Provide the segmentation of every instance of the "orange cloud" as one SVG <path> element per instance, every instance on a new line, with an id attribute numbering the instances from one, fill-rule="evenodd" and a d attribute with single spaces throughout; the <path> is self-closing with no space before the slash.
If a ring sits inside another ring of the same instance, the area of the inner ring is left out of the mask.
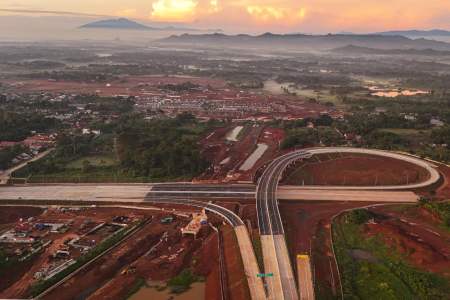
<path id="1" fill-rule="evenodd" d="M 150 18 L 153 20 L 166 21 L 185 22 L 194 20 L 197 12 L 197 7 L 198 3 L 191 0 L 170 0 L 172 1 L 164 0 L 160 0 L 152 3 L 153 11 Z"/>
<path id="2" fill-rule="evenodd" d="M 129 8 L 125 8 L 121 11 L 116 12 L 117 15 L 123 17 L 130 16 L 135 14 L 139 11 L 137 9 Z"/>
<path id="3" fill-rule="evenodd" d="M 252 16 L 253 21 L 257 24 L 272 23 L 276 23 L 286 25 L 293 25 L 298 24 L 303 22 L 307 10 L 303 8 L 299 10 L 283 7 L 275 7 L 253 6 L 248 6 L 247 9 L 248 13 Z"/>

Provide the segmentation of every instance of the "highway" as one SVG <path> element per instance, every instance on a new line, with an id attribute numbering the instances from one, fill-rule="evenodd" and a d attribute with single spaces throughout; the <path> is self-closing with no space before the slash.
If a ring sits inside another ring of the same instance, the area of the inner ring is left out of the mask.
<path id="1" fill-rule="evenodd" d="M 401 190 L 424 187 L 436 182 L 440 176 L 430 163 L 417 158 L 386 151 L 351 148 L 314 148 L 306 150 L 301 150 L 278 157 L 267 167 L 259 181 L 255 196 L 255 187 L 250 185 L 184 185 L 180 184 L 162 185 L 82 185 L 72 184 L 50 185 L 30 185 L 1 188 L 0 199 L 34 199 L 57 200 L 108 201 L 133 202 L 160 202 L 198 206 L 213 211 L 227 219 L 235 228 L 253 300 L 266 298 L 262 281 L 255 275 L 260 273 L 249 237 L 241 219 L 232 212 L 214 204 L 185 199 L 185 197 L 200 198 L 256 198 L 258 221 L 261 238 L 265 270 L 266 275 L 272 272 L 273 276 L 266 276 L 268 299 L 314 299 L 310 292 L 311 285 L 306 283 L 304 278 L 298 278 L 302 283 L 298 288 L 294 279 L 292 266 L 285 240 L 281 217 L 278 208 L 278 199 L 332 200 L 406 202 L 413 202 L 416 197 L 413 193 Z M 410 162 L 427 169 L 430 174 L 429 179 L 421 183 L 399 186 L 345 187 L 320 186 L 298 187 L 284 187 L 278 190 L 278 183 L 282 173 L 290 163 L 303 158 L 307 158 L 315 154 L 347 152 L 374 154 L 394 158 Z M 303 289 L 308 286 L 308 290 Z"/>
<path id="2" fill-rule="evenodd" d="M 158 198 L 162 197 L 171 198 L 210 198 L 249 198 L 253 199 L 255 196 L 255 187 L 251 185 L 175 185 L 154 185 L 146 197 L 153 198 Z"/>
<path id="3" fill-rule="evenodd" d="M 384 156 L 398 159 L 410 162 L 425 168 L 430 174 L 430 178 L 424 182 L 409 185 L 397 186 L 352 187 L 353 190 L 398 190 L 407 188 L 409 189 L 427 186 L 437 181 L 440 177 L 438 172 L 429 163 L 417 158 L 386 151 L 351 148 L 312 148 L 312 149 L 296 151 L 277 158 L 267 167 L 259 181 L 256 196 L 256 201 L 259 227 L 261 238 L 264 258 L 265 272 L 274 274 L 274 277 L 266 277 L 270 299 L 305 299 L 307 294 L 307 299 L 313 299 L 314 295 L 309 295 L 310 291 L 301 288 L 306 287 L 311 285 L 302 284 L 298 290 L 294 278 L 291 262 L 284 237 L 284 232 L 278 206 L 277 192 L 279 180 L 283 172 L 289 164 L 297 160 L 310 157 L 315 154 L 326 153 L 346 152 L 355 153 L 364 153 Z M 337 187 L 327 187 L 331 190 L 337 190 Z M 334 195 L 328 195 L 329 198 Z"/>

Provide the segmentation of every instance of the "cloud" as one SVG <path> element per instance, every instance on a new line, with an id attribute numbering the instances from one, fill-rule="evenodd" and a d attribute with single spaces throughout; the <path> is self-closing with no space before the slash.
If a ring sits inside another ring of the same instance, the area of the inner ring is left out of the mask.
<path id="1" fill-rule="evenodd" d="M 138 11 L 138 10 L 133 8 L 129 8 L 125 7 L 124 9 L 123 7 L 123 10 L 116 12 L 117 15 L 123 17 L 131 16 L 136 14 Z"/>
<path id="2" fill-rule="evenodd" d="M 152 3 L 153 11 L 151 14 L 151 20 L 174 21 L 180 22 L 181 21 L 191 21 L 196 19 L 195 17 L 197 13 L 197 7 L 198 3 L 191 0 L 160 0 Z"/>
<path id="3" fill-rule="evenodd" d="M 280 23 L 286 25 L 295 25 L 303 22 L 306 12 L 305 8 L 299 9 L 293 9 L 285 7 L 261 6 L 248 6 L 247 9 L 248 13 L 252 16 L 254 23 Z"/>
<path id="4" fill-rule="evenodd" d="M 0 12 L 11 12 L 15 13 L 36 14 L 42 14 L 63 15 L 75 16 L 96 17 L 110 17 L 112 16 L 104 15 L 91 14 L 81 13 L 72 12 L 56 11 L 46 11 L 42 10 L 22 9 L 0 9 Z"/>

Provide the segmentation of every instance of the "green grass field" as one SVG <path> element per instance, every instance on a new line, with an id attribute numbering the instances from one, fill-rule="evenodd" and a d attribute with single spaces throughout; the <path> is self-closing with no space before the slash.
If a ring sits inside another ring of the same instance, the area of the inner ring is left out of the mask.
<path id="1" fill-rule="evenodd" d="M 83 161 L 87 160 L 94 166 L 110 166 L 114 164 L 112 157 L 108 156 L 97 156 L 95 157 L 82 157 L 76 158 L 72 160 L 70 160 L 62 167 L 69 169 L 81 169 Z M 103 159 L 104 163 L 102 165 L 102 161 Z"/>

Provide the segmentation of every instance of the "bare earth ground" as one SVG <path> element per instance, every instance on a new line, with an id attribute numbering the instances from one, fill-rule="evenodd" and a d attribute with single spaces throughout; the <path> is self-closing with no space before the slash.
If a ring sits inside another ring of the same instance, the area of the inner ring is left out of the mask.
<path id="1" fill-rule="evenodd" d="M 0 206 L 0 225 L 7 224 L 16 224 L 19 222 L 21 217 L 25 222 L 28 218 L 37 216 L 41 214 L 42 214 L 43 210 L 42 208 L 36 207 L 12 207 Z"/>
<path id="2" fill-rule="evenodd" d="M 416 266 L 420 269 L 443 274 L 450 277 L 450 234 L 440 229 L 435 226 L 438 220 L 433 214 L 422 208 L 417 206 L 385 206 L 370 208 L 371 211 L 379 215 L 375 219 L 376 225 L 367 224 L 365 234 L 369 236 L 372 235 L 382 234 L 384 242 L 395 247 L 399 253 L 407 254 L 408 261 Z"/>
<path id="3" fill-rule="evenodd" d="M 291 257 L 291 261 L 295 262 L 295 259 L 298 254 L 306 254 L 312 257 L 311 264 L 315 272 L 315 293 L 320 294 L 330 299 L 337 290 L 340 284 L 337 270 L 331 247 L 330 224 L 332 217 L 342 211 L 347 209 L 361 207 L 373 204 L 365 202 L 323 202 L 301 201 L 292 202 L 282 201 L 279 206 L 285 232 Z M 294 274 L 297 275 L 294 263 Z"/>
<path id="4" fill-rule="evenodd" d="M 218 236 L 209 225 L 204 225 L 199 232 L 195 241 L 192 236 L 181 237 L 180 226 L 186 226 L 189 220 L 185 218 L 177 219 L 172 223 L 166 224 L 159 222 L 162 218 L 172 215 L 171 211 L 175 208 L 179 211 L 187 211 L 200 210 L 180 205 L 170 205 L 143 203 L 144 206 L 153 206 L 164 207 L 167 212 L 161 212 L 114 208 L 91 208 L 80 213 L 75 217 L 69 216 L 77 220 L 75 224 L 65 235 L 55 234 L 59 239 L 55 240 L 45 253 L 30 262 L 24 262 L 15 266 L 0 281 L 0 290 L 8 289 L 0 294 L 1 298 L 17 298 L 26 297 L 30 292 L 29 284 L 33 281 L 32 277 L 46 261 L 49 253 L 53 253 L 57 247 L 75 232 L 80 230 L 79 226 L 83 220 L 92 219 L 97 222 L 110 220 L 117 215 L 133 215 L 139 218 L 144 218 L 154 214 L 154 220 L 129 240 L 103 257 L 59 288 L 47 295 L 45 299 L 74 299 L 78 297 L 87 297 L 100 289 L 91 299 L 121 299 L 135 284 L 138 278 L 157 280 L 166 280 L 176 275 L 185 268 L 193 267 L 197 276 L 206 276 L 206 293 L 209 299 L 221 299 L 220 277 L 218 256 Z M 227 281 L 229 285 L 228 293 L 231 299 L 248 299 L 249 295 L 241 258 L 234 231 L 228 224 L 222 231 L 225 253 L 225 266 L 228 274 Z M 169 232 L 169 239 L 158 246 L 157 255 L 151 255 L 146 259 L 142 256 L 159 241 L 161 236 L 165 231 Z M 132 275 L 118 275 L 122 268 L 133 263 L 137 265 L 137 272 Z M 213 213 L 208 213 L 208 221 L 214 226 L 219 226 L 223 227 L 224 221 Z M 170 255 L 177 252 L 181 248 L 185 249 L 178 258 L 173 261 L 167 259 L 157 260 L 162 255 Z M 66 215 L 61 213 L 46 216 L 48 220 L 59 220 Z M 223 205 L 237 211 L 239 206 L 235 203 L 227 203 Z M 26 208 L 30 216 L 36 213 L 34 208 Z M 9 210 L 13 214 L 22 209 L 17 207 Z M 192 259 L 195 254 L 198 258 L 197 262 L 192 265 Z M 113 279 L 105 288 L 100 288 Z M 207 243 L 202 246 L 206 239 Z M 168 250 L 169 245 L 172 249 Z"/>
<path id="5" fill-rule="evenodd" d="M 426 180 L 429 175 L 426 170 L 413 164 L 399 160 L 373 155 L 365 155 L 343 154 L 343 158 L 338 154 L 322 154 L 318 156 L 316 154 L 302 164 L 296 164 L 297 170 L 293 172 L 289 179 L 287 179 L 287 184 L 299 185 L 304 181 L 304 185 L 314 185 L 355 186 L 392 185 L 396 185 L 417 183 Z"/>
<path id="6" fill-rule="evenodd" d="M 129 77 L 103 82 L 73 82 L 69 81 L 53 82 L 47 80 L 49 79 L 35 79 L 13 80 L 1 80 L 5 83 L 27 82 L 28 84 L 13 88 L 9 90 L 16 92 L 46 91 L 59 92 L 75 92 L 96 93 L 101 96 L 118 95 L 139 95 L 146 86 L 137 87 L 140 83 L 147 84 L 154 87 L 158 86 L 160 82 L 164 84 L 177 84 L 189 81 L 194 84 L 199 84 L 206 87 L 209 83 L 214 88 L 224 87 L 223 81 L 219 80 L 204 78 L 184 78 L 162 77 L 144 77 Z M 107 88 L 106 84 L 111 84 L 111 86 Z"/>
<path id="7" fill-rule="evenodd" d="M 201 141 L 196 144 L 203 150 L 203 154 L 207 160 L 212 162 L 215 167 L 220 167 L 220 171 L 216 172 L 211 167 L 196 180 L 203 182 L 214 182 L 225 180 L 229 182 L 247 181 L 251 181 L 255 172 L 263 163 L 267 161 L 275 154 L 279 147 L 280 142 L 287 134 L 284 130 L 266 127 L 262 128 L 254 127 L 237 142 L 233 142 L 232 145 L 226 144 L 225 138 L 227 133 L 233 129 L 235 125 L 231 125 L 224 128 L 209 132 L 203 136 Z M 250 156 L 252 148 L 261 143 L 268 145 L 269 147 L 265 152 L 254 164 L 249 170 L 245 171 L 239 170 L 240 167 L 246 160 Z M 225 164 L 219 164 L 228 157 L 231 159 Z M 259 125 L 260 127 L 265 125 Z"/>
<path id="8" fill-rule="evenodd" d="M 229 297 L 231 300 L 250 299 L 250 292 L 248 286 L 247 281 L 239 248 L 236 235 L 231 225 L 219 226 L 219 230 L 222 235 L 223 239 L 223 247 L 226 265 L 226 269 L 228 292 Z"/>

